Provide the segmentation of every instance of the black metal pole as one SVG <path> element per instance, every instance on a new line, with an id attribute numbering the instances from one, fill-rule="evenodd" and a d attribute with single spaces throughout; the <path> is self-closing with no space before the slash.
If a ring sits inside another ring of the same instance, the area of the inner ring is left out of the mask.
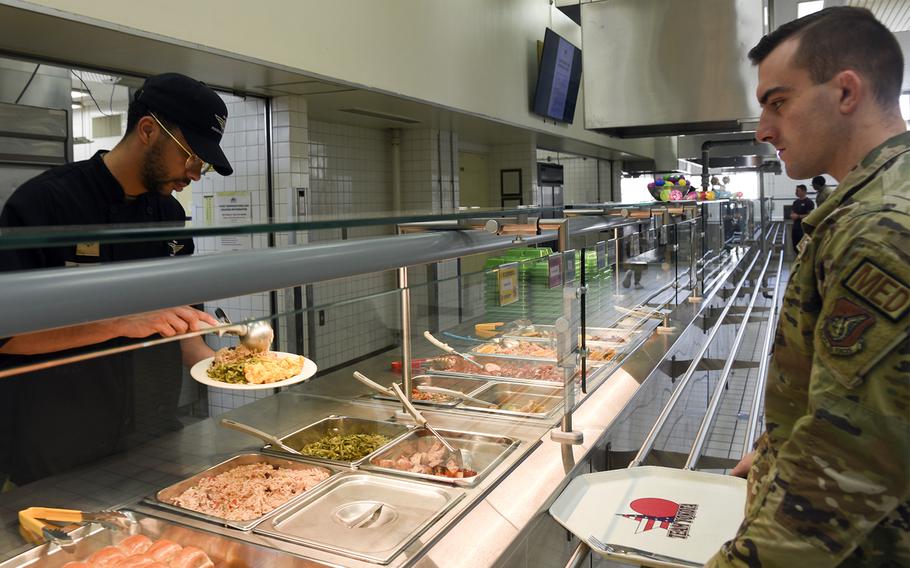
<path id="1" fill-rule="evenodd" d="M 583 394 L 587 392 L 586 385 L 586 249 L 581 247 L 581 282 L 580 305 L 580 314 L 581 332 L 580 343 L 582 355 L 581 360 L 581 389 Z"/>

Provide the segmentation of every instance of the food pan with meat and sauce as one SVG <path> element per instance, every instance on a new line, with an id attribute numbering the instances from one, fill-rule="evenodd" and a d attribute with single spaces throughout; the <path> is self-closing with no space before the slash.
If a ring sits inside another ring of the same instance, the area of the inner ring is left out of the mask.
<path id="1" fill-rule="evenodd" d="M 473 486 L 477 484 L 518 446 L 519 442 L 509 437 L 450 430 L 438 429 L 439 434 L 458 450 L 463 450 L 462 455 L 466 458 L 464 466 L 459 468 L 447 458 L 447 451 L 441 443 L 425 429 L 418 429 L 369 459 L 362 468 L 425 480 L 440 481 L 462 486 Z"/>

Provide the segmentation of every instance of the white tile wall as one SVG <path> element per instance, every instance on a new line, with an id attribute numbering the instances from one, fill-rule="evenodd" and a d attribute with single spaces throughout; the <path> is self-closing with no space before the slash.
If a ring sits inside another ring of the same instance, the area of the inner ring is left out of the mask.
<path id="1" fill-rule="evenodd" d="M 315 121 L 309 121 L 310 187 L 309 205 L 314 214 L 340 214 L 377 213 L 390 210 L 392 203 L 390 138 L 388 131 Z M 348 301 L 353 302 L 324 309 L 322 319 L 317 312 L 312 315 L 316 326 L 315 359 L 320 368 L 328 368 L 394 344 L 398 327 L 398 296 L 390 291 L 396 288 L 395 272 L 385 272 L 313 284 L 315 306 L 325 306 Z M 392 234 L 392 227 L 361 227 L 348 229 L 346 238 L 355 239 Z M 341 238 L 341 230 L 327 230 L 309 234 L 309 242 Z M 375 293 L 380 296 L 365 300 L 354 300 Z"/>
<path id="2" fill-rule="evenodd" d="M 221 192 L 249 192 L 251 203 L 251 221 L 255 223 L 265 222 L 268 218 L 265 124 L 265 101 L 258 99 L 248 99 L 222 94 L 228 109 L 228 119 L 221 145 L 234 170 L 232 176 L 226 177 L 213 173 L 192 184 L 193 200 L 192 216 L 196 226 L 206 225 L 205 202 Z M 223 308 L 233 322 L 270 315 L 268 292 L 246 296 L 216 300 L 206 303 L 206 310 L 212 313 L 217 306 Z M 238 391 L 223 389 L 209 388 L 209 414 L 215 416 L 259 398 L 271 395 L 271 391 Z M 209 254 L 223 252 L 219 237 L 196 238 L 196 254 Z M 205 339 L 214 350 L 236 344 L 236 338 L 209 336 Z M 255 234 L 249 237 L 253 249 L 268 248 L 267 234 Z"/>
<path id="3" fill-rule="evenodd" d="M 280 97 L 272 100 L 272 164 L 275 218 L 281 220 L 292 218 L 297 189 L 305 189 L 308 215 L 374 214 L 392 209 L 390 136 L 387 131 L 308 120 L 306 101 L 301 97 Z M 394 271 L 312 284 L 315 310 L 305 316 L 315 324 L 314 353 L 308 353 L 323 370 L 400 342 L 399 302 Z M 222 145 L 235 168 L 235 175 L 227 178 L 216 176 L 194 185 L 194 218 L 204 220 L 205 197 L 224 191 L 251 191 L 254 223 L 267 221 L 266 151 L 264 129 L 265 101 L 247 101 L 226 95 L 230 116 Z M 452 132 L 426 129 L 402 132 L 402 209 L 445 210 L 458 205 L 457 137 Z M 269 316 L 268 293 L 219 300 L 210 304 L 223 307 L 233 320 Z M 272 390 L 242 392 L 210 388 L 209 413 L 215 415 L 271 394 Z M 343 238 L 340 229 L 296 233 L 296 245 Z M 447 325 L 454 323 L 452 313 L 457 314 L 457 287 L 451 284 L 440 287 L 441 304 L 456 307 L 446 310 Z M 349 228 L 346 238 L 359 239 L 391 234 L 393 227 Z M 219 251 L 217 237 L 197 240 L 199 255 Z M 292 246 L 290 234 L 277 234 L 276 246 Z M 267 235 L 254 235 L 253 248 L 266 248 Z M 415 294 L 414 306 L 426 306 L 426 289 Z M 232 344 L 235 340 L 213 338 L 210 343 L 215 348 Z M 287 306 L 291 295 L 279 290 L 279 306 Z M 279 337 L 287 338 L 285 317 L 278 326 Z M 454 262 L 442 265 L 443 274 L 454 274 Z"/>
<path id="4" fill-rule="evenodd" d="M 417 210 L 438 212 L 449 210 L 458 205 L 458 140 L 455 132 L 433 129 L 415 129 L 401 131 L 401 162 L 402 208 L 406 210 Z"/>

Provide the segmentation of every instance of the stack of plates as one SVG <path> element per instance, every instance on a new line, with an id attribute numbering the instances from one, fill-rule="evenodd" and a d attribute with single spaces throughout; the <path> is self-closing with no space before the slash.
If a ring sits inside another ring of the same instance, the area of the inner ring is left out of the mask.
<path id="1" fill-rule="evenodd" d="M 537 259 L 544 258 L 553 252 L 548 248 L 520 248 L 506 251 L 502 256 L 488 259 L 485 265 L 485 289 L 484 293 L 486 313 L 486 318 L 491 321 L 495 320 L 506 321 L 518 319 L 528 319 L 529 315 L 529 304 L 532 300 L 528 286 L 528 273 L 534 265 L 538 264 Z M 519 279 L 518 285 L 519 301 L 505 306 L 499 306 L 500 299 L 497 273 L 495 269 L 504 264 L 513 262 L 518 262 Z"/>

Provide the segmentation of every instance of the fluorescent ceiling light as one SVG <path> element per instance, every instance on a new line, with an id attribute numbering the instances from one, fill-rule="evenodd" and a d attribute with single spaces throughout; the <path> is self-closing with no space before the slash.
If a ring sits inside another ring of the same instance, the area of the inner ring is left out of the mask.
<path id="1" fill-rule="evenodd" d="M 71 106 L 73 110 L 74 109 L 80 109 L 84 106 L 81 103 L 77 102 L 73 102 Z"/>
<path id="2" fill-rule="evenodd" d="M 75 100 L 75 99 L 79 99 L 84 97 L 88 95 L 88 93 L 84 91 L 75 89 L 71 89 L 71 98 Z"/>
<path id="3" fill-rule="evenodd" d="M 824 0 L 810 0 L 808 1 L 798 2 L 797 7 L 798 12 L 796 17 L 801 18 L 824 9 Z"/>

